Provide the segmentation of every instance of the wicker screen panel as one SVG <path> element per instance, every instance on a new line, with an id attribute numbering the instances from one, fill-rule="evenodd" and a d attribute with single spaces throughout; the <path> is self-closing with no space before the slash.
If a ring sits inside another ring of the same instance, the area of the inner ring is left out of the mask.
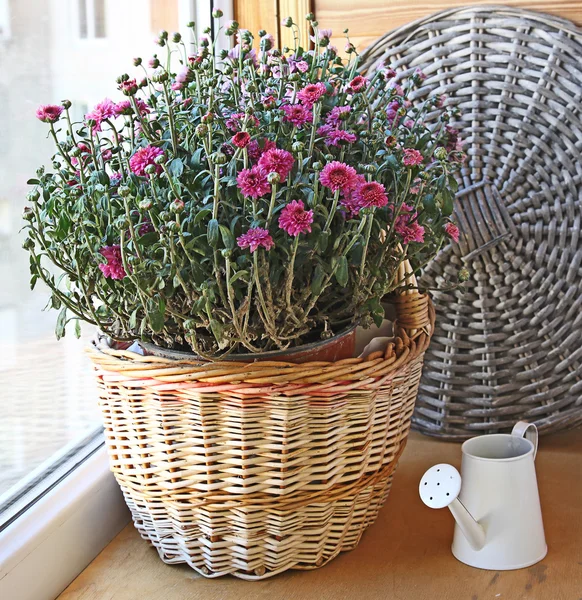
<path id="1" fill-rule="evenodd" d="M 426 359 L 413 425 L 426 433 L 459 440 L 478 434 L 508 431 L 518 419 L 533 420 L 544 434 L 582 423 L 582 165 L 579 159 L 582 147 L 582 31 L 566 21 L 543 14 L 504 7 L 477 7 L 445 11 L 387 34 L 367 50 L 365 60 L 369 70 L 389 63 L 402 75 L 420 67 L 427 75 L 426 85 L 417 93 L 417 101 L 432 93 L 445 94 L 449 102 L 461 108 L 460 122 L 452 124 L 460 130 L 470 157 L 462 172 L 455 216 L 461 230 L 460 244 L 448 246 L 426 271 L 421 284 L 431 288 L 441 287 L 466 265 L 472 275 L 464 290 L 434 291 L 438 323 Z"/>

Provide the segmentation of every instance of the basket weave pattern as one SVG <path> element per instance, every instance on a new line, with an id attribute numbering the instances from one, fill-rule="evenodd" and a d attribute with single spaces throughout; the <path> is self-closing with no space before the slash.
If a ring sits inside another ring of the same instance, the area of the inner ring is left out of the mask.
<path id="1" fill-rule="evenodd" d="M 423 356 L 433 327 L 434 313 L 427 297 L 408 292 L 397 300 L 396 338 L 383 352 L 333 363 L 225 362 L 205 363 L 140 355 L 95 344 L 88 350 L 96 370 L 111 466 L 142 536 L 155 546 L 166 563 L 186 563 L 209 578 L 229 574 L 248 579 L 262 579 L 291 568 L 304 570 L 321 566 L 341 552 L 355 547 L 367 526 L 375 519 L 388 494 L 394 470 L 405 444 L 421 372 Z"/>
<path id="2" fill-rule="evenodd" d="M 448 104 L 460 108 L 459 122 L 453 124 L 460 132 L 469 158 L 462 170 L 454 215 L 461 231 L 461 241 L 444 249 L 427 267 L 420 284 L 434 289 L 437 325 L 425 362 L 413 424 L 424 433 L 458 441 L 482 433 L 509 432 L 517 419 L 535 422 L 542 434 L 556 431 L 582 423 L 582 237 L 580 233 L 582 222 L 582 31 L 569 22 L 544 14 L 506 7 L 478 6 L 440 12 L 388 33 L 366 50 L 365 65 L 370 71 L 390 63 L 402 77 L 419 68 L 428 76 L 415 98 L 444 93 Z M 447 290 L 446 280 L 454 280 L 459 269 L 466 266 L 472 275 L 462 290 Z"/>

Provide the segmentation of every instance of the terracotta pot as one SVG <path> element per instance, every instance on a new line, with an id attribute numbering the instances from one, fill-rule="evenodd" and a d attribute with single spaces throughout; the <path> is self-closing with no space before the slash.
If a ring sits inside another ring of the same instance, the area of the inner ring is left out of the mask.
<path id="1" fill-rule="evenodd" d="M 290 362 L 298 364 L 302 363 L 318 361 L 332 362 L 353 357 L 355 349 L 357 325 L 353 325 L 331 338 L 280 351 L 276 350 L 267 352 L 251 354 L 232 354 L 219 358 L 219 360 L 245 362 L 268 361 L 268 360 Z M 162 348 L 147 342 L 138 342 L 147 354 L 172 359 L 192 359 L 193 353 Z"/>

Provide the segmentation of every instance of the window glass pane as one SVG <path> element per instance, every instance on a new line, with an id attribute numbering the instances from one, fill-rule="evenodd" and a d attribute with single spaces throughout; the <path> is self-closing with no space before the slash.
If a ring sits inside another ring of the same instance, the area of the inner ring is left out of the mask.
<path id="1" fill-rule="evenodd" d="M 48 136 L 48 126 L 35 118 L 35 111 L 40 104 L 57 104 L 67 97 L 73 104 L 71 113 L 74 120 L 79 120 L 105 97 L 119 102 L 125 98 L 117 89 L 116 78 L 125 71 L 139 77 L 144 72 L 133 66 L 133 56 L 142 56 L 145 64 L 160 48 L 154 45 L 149 2 L 143 1 L 144 10 L 135 10 L 137 0 L 59 0 L 55 3 L 44 0 L 0 1 L 0 136 L 2 140 L 0 147 L 0 529 L 6 499 L 22 486 L 22 482 L 36 481 L 56 458 L 77 447 L 101 428 L 95 385 L 89 362 L 82 350 L 93 335 L 92 328 L 84 324 L 82 340 L 75 339 L 73 322 L 64 339 L 58 342 L 53 334 L 58 311 L 42 311 L 48 300 L 48 291 L 40 282 L 31 293 L 28 254 L 21 247 L 24 237 L 21 217 L 30 187 L 26 182 L 42 164 L 52 171 L 53 146 Z M 180 14 L 182 35 L 187 36 L 185 24 L 194 17 L 188 10 Z M 92 36 L 105 38 L 97 45 L 78 38 Z M 95 27 L 87 25 L 87 14 L 95 16 Z M 172 8 L 169 21 L 177 17 Z"/>
<path id="2" fill-rule="evenodd" d="M 79 37 L 83 38 L 87 38 L 88 34 L 87 8 L 87 0 L 78 0 L 78 8 L 79 30 Z"/>
<path id="3" fill-rule="evenodd" d="M 95 29 L 95 38 L 102 38 L 106 37 L 106 21 L 105 4 L 105 0 L 94 0 L 94 7 Z"/>

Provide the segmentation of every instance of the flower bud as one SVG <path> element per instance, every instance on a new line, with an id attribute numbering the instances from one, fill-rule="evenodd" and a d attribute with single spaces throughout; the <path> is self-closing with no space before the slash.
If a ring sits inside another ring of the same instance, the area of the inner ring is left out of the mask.
<path id="1" fill-rule="evenodd" d="M 230 249 L 225 248 L 221 250 L 221 255 L 225 258 L 230 258 L 232 255 L 232 250 Z"/>
<path id="2" fill-rule="evenodd" d="M 327 162 L 331 162 L 335 160 L 335 157 L 331 154 L 328 154 L 324 155 L 324 157 Z"/>
<path id="3" fill-rule="evenodd" d="M 167 230 L 171 232 L 178 232 L 180 229 L 180 227 L 176 221 L 170 220 L 172 221 L 167 221 L 165 224 Z"/>
<path id="4" fill-rule="evenodd" d="M 366 164 L 368 165 L 364 165 L 363 168 L 364 172 L 372 174 L 376 172 L 377 169 L 375 165 L 371 164 Z"/>
<path id="5" fill-rule="evenodd" d="M 225 49 L 224 49 L 220 51 L 219 55 L 222 60 L 226 59 L 228 56 L 228 51 Z"/>
<path id="6" fill-rule="evenodd" d="M 116 80 L 117 83 L 120 84 L 125 82 L 129 80 L 130 79 L 128 74 L 123 74 L 119 76 L 118 76 Z"/>
<path id="7" fill-rule="evenodd" d="M 119 186 L 118 191 L 119 195 L 124 198 L 129 196 L 131 193 L 131 191 L 129 187 L 125 186 L 121 185 L 123 186 Z"/>
<path id="8" fill-rule="evenodd" d="M 30 238 L 27 238 L 23 243 L 22 245 L 23 249 L 27 250 L 31 250 L 34 249 L 35 245 L 34 241 Z"/>
<path id="9" fill-rule="evenodd" d="M 138 205 L 139 209 L 143 211 L 148 211 L 152 209 L 153 204 L 151 199 L 147 198 L 140 201 Z"/>
<path id="10" fill-rule="evenodd" d="M 214 121 L 214 114 L 211 112 L 209 112 L 204 115 L 203 115 L 201 119 L 202 123 L 210 123 Z"/>
<path id="11" fill-rule="evenodd" d="M 32 221 L 34 218 L 34 213 L 33 209 L 29 207 L 25 207 L 23 211 L 23 216 L 22 214 L 23 219 L 27 220 L 28 221 Z"/>
<path id="12" fill-rule="evenodd" d="M 166 164 L 167 160 L 167 156 L 164 154 L 159 154 L 154 160 L 155 164 L 159 165 L 163 165 Z"/>
<path id="13" fill-rule="evenodd" d="M 292 151 L 295 153 L 299 153 L 303 151 L 305 147 L 304 143 L 297 141 L 292 144 Z"/>
<path id="14" fill-rule="evenodd" d="M 64 109 L 68 109 L 70 108 L 72 104 L 70 100 L 63 100 L 62 103 L 62 105 Z"/>
<path id="15" fill-rule="evenodd" d="M 312 21 L 315 20 L 315 16 L 314 13 L 310 12 L 305 15 L 305 19 L 308 21 Z"/>
<path id="16" fill-rule="evenodd" d="M 133 59 L 133 63 L 135 67 L 139 67 L 142 63 L 142 58 L 140 57 L 136 57 Z"/>
<path id="17" fill-rule="evenodd" d="M 167 40 L 168 38 L 168 32 L 165 30 L 161 30 L 159 34 L 160 39 Z"/>
<path id="18" fill-rule="evenodd" d="M 317 27 L 319 24 L 317 20 L 313 20 L 312 22 L 312 26 L 315 27 Z"/>
<path id="19" fill-rule="evenodd" d="M 259 37 L 263 37 L 267 35 L 267 31 L 263 29 L 260 29 L 258 33 Z"/>
<path id="20" fill-rule="evenodd" d="M 94 187 L 94 189 L 97 193 L 102 194 L 107 190 L 103 184 L 97 183 Z"/>
<path id="21" fill-rule="evenodd" d="M 151 76 L 152 81 L 157 83 L 167 81 L 169 77 L 168 73 L 164 70 L 163 69 L 159 69 L 153 72 Z"/>
<path id="22" fill-rule="evenodd" d="M 146 174 L 151 176 L 156 174 L 157 172 L 156 166 L 154 164 L 150 164 L 145 167 L 144 171 Z"/>
<path id="23" fill-rule="evenodd" d="M 212 163 L 218 165 L 222 165 L 226 163 L 228 159 L 226 155 L 224 153 L 220 152 L 214 152 L 210 157 Z"/>
<path id="24" fill-rule="evenodd" d="M 36 189 L 28 193 L 27 197 L 30 201 L 35 202 L 40 198 L 40 194 L 38 190 Z"/>
<path id="25" fill-rule="evenodd" d="M 180 33 L 179 32 L 175 32 L 174 34 L 173 32 L 172 40 L 174 43 L 178 43 L 181 41 L 182 37 Z"/>
<path id="26" fill-rule="evenodd" d="M 280 182 L 281 178 L 278 172 L 270 172 L 267 177 L 267 180 L 269 184 L 274 185 L 272 184 L 277 184 Z"/>
<path id="27" fill-rule="evenodd" d="M 92 129 L 96 126 L 96 121 L 92 119 L 88 119 L 86 122 L 87 126 Z"/>
<path id="28" fill-rule="evenodd" d="M 194 29 L 196 25 L 194 21 L 189 21 L 186 26 L 191 29 Z"/>
<path id="29" fill-rule="evenodd" d="M 153 55 L 155 56 L 149 60 L 148 65 L 149 67 L 153 69 L 157 69 L 160 65 L 160 62 L 157 56 Z"/>
<path id="30" fill-rule="evenodd" d="M 170 206 L 171 211 L 175 213 L 180 213 L 184 210 L 185 206 L 185 204 L 181 199 L 177 198 L 175 198 L 172 202 Z"/>
<path id="31" fill-rule="evenodd" d="M 447 151 L 444 147 L 440 147 L 435 150 L 434 155 L 437 160 L 446 160 L 448 155 Z"/>
<path id="32" fill-rule="evenodd" d="M 297 72 L 296 72 L 289 75 L 288 80 L 292 82 L 299 81 L 301 80 L 301 74 Z"/>
<path id="33" fill-rule="evenodd" d="M 222 18 L 224 14 L 222 10 L 221 9 L 217 9 L 212 12 L 212 17 L 216 19 L 221 18 Z"/>
<path id="34" fill-rule="evenodd" d="M 318 162 L 314 162 L 312 165 L 313 170 L 317 172 L 317 171 L 321 171 L 323 168 L 323 167 L 322 163 Z"/>
<path id="35" fill-rule="evenodd" d="M 196 127 L 195 132 L 198 137 L 203 137 L 207 135 L 208 133 L 208 126 L 205 124 L 201 123 Z"/>
<path id="36" fill-rule="evenodd" d="M 293 23 L 293 21 L 291 17 L 285 17 L 287 18 L 283 18 L 281 22 L 282 26 L 289 28 L 292 27 Z"/>

